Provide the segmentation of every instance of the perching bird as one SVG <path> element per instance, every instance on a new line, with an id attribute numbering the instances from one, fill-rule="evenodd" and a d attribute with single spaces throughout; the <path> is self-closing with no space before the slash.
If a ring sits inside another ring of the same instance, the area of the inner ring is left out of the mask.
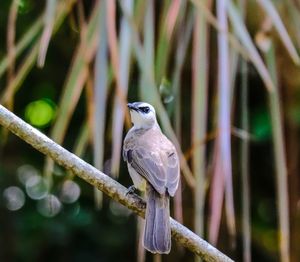
<path id="1" fill-rule="evenodd" d="M 171 234 L 169 218 L 169 197 L 174 195 L 177 189 L 180 175 L 178 156 L 174 146 L 162 132 L 157 122 L 155 110 L 150 104 L 142 102 L 128 103 L 133 126 L 128 132 L 124 140 L 123 151 L 123 157 L 127 164 L 129 173 L 134 183 L 134 187 L 142 191 L 146 191 L 147 207 L 146 206 L 144 237 L 143 246 L 152 253 L 169 254 L 171 246 Z"/>

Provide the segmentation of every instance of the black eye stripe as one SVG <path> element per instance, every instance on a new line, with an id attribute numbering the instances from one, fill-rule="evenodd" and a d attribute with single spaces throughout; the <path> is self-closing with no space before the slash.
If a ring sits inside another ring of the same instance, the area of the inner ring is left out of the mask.
<path id="1" fill-rule="evenodd" d="M 139 110 L 144 113 L 148 113 L 150 110 L 151 109 L 147 106 L 143 107 L 139 107 Z"/>

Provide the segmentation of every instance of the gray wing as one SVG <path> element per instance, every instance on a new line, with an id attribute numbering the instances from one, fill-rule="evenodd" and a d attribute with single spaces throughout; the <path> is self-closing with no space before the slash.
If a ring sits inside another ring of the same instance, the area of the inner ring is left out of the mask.
<path id="1" fill-rule="evenodd" d="M 145 178 L 155 189 L 155 190 L 161 194 L 165 194 L 167 183 L 167 175 L 162 160 L 158 154 L 154 152 L 150 152 L 141 147 L 136 147 L 133 149 L 129 149 L 126 154 L 127 162 L 131 164 L 132 168 L 134 168 L 136 172 Z"/>
<path id="2" fill-rule="evenodd" d="M 141 147 L 136 147 L 133 149 L 123 150 L 123 156 L 126 161 L 131 164 L 132 168 L 134 168 L 136 172 L 145 178 L 155 189 L 155 190 L 161 194 L 164 194 L 167 188 L 169 194 L 173 197 L 178 186 L 179 176 L 179 170 L 178 159 L 176 151 L 170 152 L 164 157 L 165 152 L 155 151 L 148 151 Z"/>
<path id="3" fill-rule="evenodd" d="M 171 196 L 174 196 L 176 191 L 177 190 L 180 177 L 180 172 L 179 161 L 177 153 L 174 147 L 173 151 L 168 154 L 167 169 L 167 185 L 168 191 Z"/>

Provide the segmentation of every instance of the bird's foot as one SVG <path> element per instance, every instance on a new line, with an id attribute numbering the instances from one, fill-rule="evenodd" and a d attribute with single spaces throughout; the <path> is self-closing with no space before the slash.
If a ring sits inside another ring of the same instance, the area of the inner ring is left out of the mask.
<path id="1" fill-rule="evenodd" d="M 131 185 L 128 189 L 126 193 L 126 195 L 130 194 L 134 194 L 136 191 L 137 190 L 135 186 L 133 185 Z"/>

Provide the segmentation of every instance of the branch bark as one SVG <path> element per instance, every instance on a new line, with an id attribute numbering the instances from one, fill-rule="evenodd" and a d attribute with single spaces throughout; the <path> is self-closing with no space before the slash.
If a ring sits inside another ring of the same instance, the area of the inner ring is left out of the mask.
<path id="1" fill-rule="evenodd" d="M 45 135 L 25 122 L 1 105 L 0 106 L 0 124 L 42 153 L 52 158 L 55 162 L 69 170 L 90 184 L 96 187 L 116 201 L 122 204 L 132 210 L 141 217 L 144 217 L 146 204 L 143 199 L 136 195 L 126 195 L 127 189 L 116 181 L 111 178 L 57 144 Z M 179 243 L 201 257 L 204 261 L 217 261 L 228 262 L 233 261 L 214 247 L 184 226 L 171 218 L 170 219 L 173 238 Z"/>

